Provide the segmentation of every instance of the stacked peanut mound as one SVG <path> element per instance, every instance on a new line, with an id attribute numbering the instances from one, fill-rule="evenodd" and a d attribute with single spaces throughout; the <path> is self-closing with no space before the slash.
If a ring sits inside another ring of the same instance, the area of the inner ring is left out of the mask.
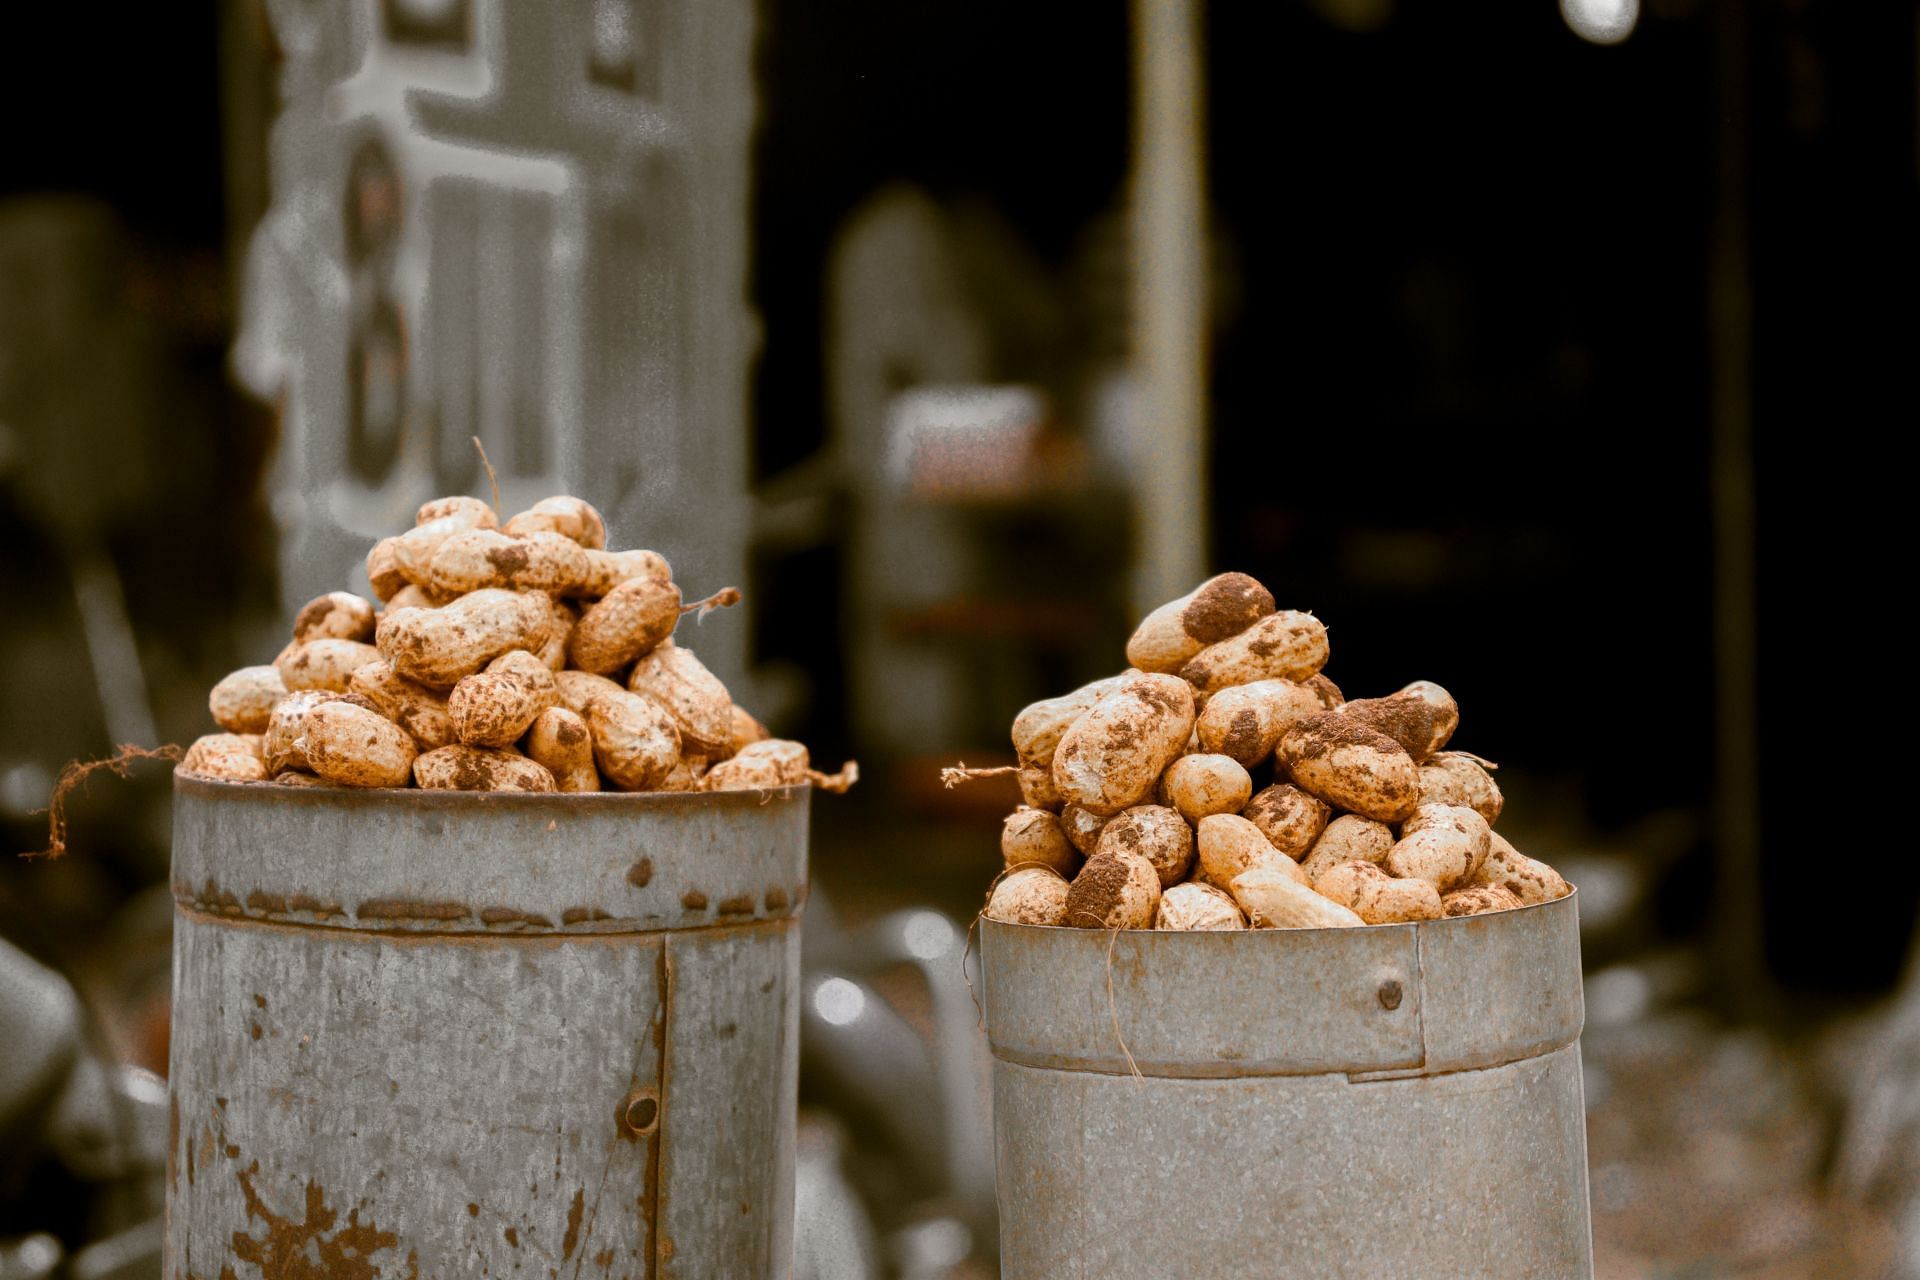
<path id="1" fill-rule="evenodd" d="M 413 530 L 377 542 L 367 559 L 367 575 L 382 608 L 350 592 L 329 592 L 298 612 L 291 642 L 271 665 L 242 668 L 215 685 L 208 705 L 222 731 L 196 740 L 178 770 L 199 777 L 296 785 L 489 791 L 706 791 L 762 789 L 808 782 L 843 791 L 858 775 L 851 763 L 832 778 L 814 772 L 803 744 L 773 739 L 692 652 L 672 640 L 681 615 L 736 602 L 735 589 L 686 605 L 664 558 L 649 550 L 608 552 L 601 514 L 577 497 L 546 498 L 500 525 L 493 507 L 474 497 L 441 498 L 421 506 Z"/>
<path id="2" fill-rule="evenodd" d="M 1421 681 L 1386 697 L 1348 701 L 1321 671 L 1329 656 L 1326 627 L 1306 612 L 1277 611 L 1270 592 L 1245 574 L 1228 573 L 1149 614 L 1127 644 L 1129 671 L 1025 708 L 1011 726 L 1024 804 L 1003 821 L 1003 872 L 985 912 L 993 920 L 1102 929 L 1226 930 L 1396 923 L 1505 910 L 1560 898 L 1572 889 L 1551 867 L 1522 855 L 1491 828 L 1503 805 L 1489 762 L 1444 749 L 1460 719 L 1455 700 L 1437 684 Z"/>

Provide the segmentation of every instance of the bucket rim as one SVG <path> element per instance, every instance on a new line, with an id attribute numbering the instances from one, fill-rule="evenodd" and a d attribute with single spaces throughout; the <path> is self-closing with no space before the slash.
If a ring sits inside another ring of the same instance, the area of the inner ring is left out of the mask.
<path id="1" fill-rule="evenodd" d="M 173 792 L 207 799 L 256 800 L 291 803 L 296 805 L 377 808 L 540 810 L 550 808 L 576 812 L 583 810 L 705 809 L 726 810 L 792 802 L 814 789 L 809 782 L 774 788 L 701 792 L 642 791 L 562 792 L 503 791 L 491 792 L 412 788 L 359 788 L 329 785 L 289 785 L 267 780 L 215 779 L 175 772 L 173 779 Z"/>
<path id="2" fill-rule="evenodd" d="M 1362 925 L 1273 928 L 1249 928 L 1241 930 L 1166 930 L 1151 928 L 1095 929 L 1069 925 L 1039 925 L 994 919 L 982 913 L 978 921 L 983 929 L 987 926 L 1029 934 L 1098 935 L 1116 934 L 1130 940 L 1148 936 L 1167 937 L 1238 937 L 1242 935 L 1309 935 L 1317 938 L 1328 935 L 1375 936 L 1390 930 L 1441 928 L 1502 917 L 1511 918 L 1560 906 L 1577 898 L 1579 890 L 1573 885 L 1568 894 L 1552 900 L 1499 911 L 1427 920 Z"/>

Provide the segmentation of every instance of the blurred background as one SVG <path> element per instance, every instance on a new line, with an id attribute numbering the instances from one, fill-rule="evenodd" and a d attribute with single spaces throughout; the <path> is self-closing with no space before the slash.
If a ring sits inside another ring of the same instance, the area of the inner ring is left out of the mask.
<path id="1" fill-rule="evenodd" d="M 1899 439 L 1915 428 L 1916 7 L 1807 0 L 1544 0 L 1447 7 L 1376 0 L 1068 4 L 586 0 L 552 11 L 498 0 L 230 0 L 209 6 L 29 6 L 0 35 L 0 690 L 0 816 L 12 851 L 46 844 L 42 806 L 64 761 L 207 732 L 206 689 L 228 670 L 272 655 L 300 601 L 355 580 L 365 548 L 436 493 L 486 491 L 470 437 L 485 439 L 509 508 L 564 490 L 598 503 L 618 544 L 656 547 L 693 591 L 739 583 L 750 606 L 704 624 L 699 647 L 743 703 L 829 765 L 857 755 L 866 779 L 847 799 L 816 804 L 801 1148 L 802 1264 L 819 1276 L 992 1276 L 991 1146 L 961 932 L 981 904 L 1012 782 L 942 790 L 939 765 L 1009 763 L 1006 726 L 1021 705 L 1118 669 L 1133 622 L 1214 570 L 1243 569 L 1331 627 L 1331 676 L 1353 697 L 1436 679 L 1463 705 L 1458 745 L 1503 763 L 1504 833 L 1579 884 L 1589 978 L 1586 1044 L 1595 1241 L 1605 1277 L 1920 1277 L 1920 989 L 1908 981 L 1920 882 L 1878 840 L 1910 812 L 1897 738 L 1862 713 L 1879 689 L 1898 689 Z M 156 1276 L 170 919 L 166 769 L 149 765 L 78 797 L 70 857 L 0 867 L 0 1276 Z"/>

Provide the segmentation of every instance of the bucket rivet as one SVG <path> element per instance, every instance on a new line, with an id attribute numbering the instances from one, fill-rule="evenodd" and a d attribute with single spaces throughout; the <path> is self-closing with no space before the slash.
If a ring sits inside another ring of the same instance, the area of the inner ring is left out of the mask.
<path id="1" fill-rule="evenodd" d="M 1403 994 L 1401 983 L 1394 979 L 1388 979 L 1381 984 L 1377 993 L 1379 1001 L 1383 1008 L 1390 1011 L 1397 1009 L 1401 1003 Z"/>
<path id="2" fill-rule="evenodd" d="M 657 1098 L 651 1091 L 634 1091 L 626 1100 L 621 1112 L 621 1124 L 633 1136 L 642 1136 L 652 1131 L 657 1126 L 659 1115 L 659 1106 Z"/>

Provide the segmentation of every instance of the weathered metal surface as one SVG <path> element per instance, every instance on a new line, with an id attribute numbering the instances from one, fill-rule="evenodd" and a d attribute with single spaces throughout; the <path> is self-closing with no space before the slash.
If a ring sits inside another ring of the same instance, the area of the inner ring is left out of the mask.
<path id="1" fill-rule="evenodd" d="M 337 1277 L 378 1280 L 524 1275 L 719 1278 L 786 1276 L 791 1253 L 793 1132 L 798 1035 L 798 912 L 805 881 L 807 796 L 466 796 L 308 791 L 183 780 L 176 785 L 176 945 L 167 1275 L 174 1278 Z"/>
<path id="2" fill-rule="evenodd" d="M 1582 1017 L 1576 899 L 1489 916 L 1366 929 L 1204 933 L 1094 932 L 981 922 L 985 1019 L 994 1056 L 994 1110 L 1003 1274 L 1009 1280 L 1268 1277 L 1483 1277 L 1495 1280 L 1592 1275 L 1579 1038 Z"/>

